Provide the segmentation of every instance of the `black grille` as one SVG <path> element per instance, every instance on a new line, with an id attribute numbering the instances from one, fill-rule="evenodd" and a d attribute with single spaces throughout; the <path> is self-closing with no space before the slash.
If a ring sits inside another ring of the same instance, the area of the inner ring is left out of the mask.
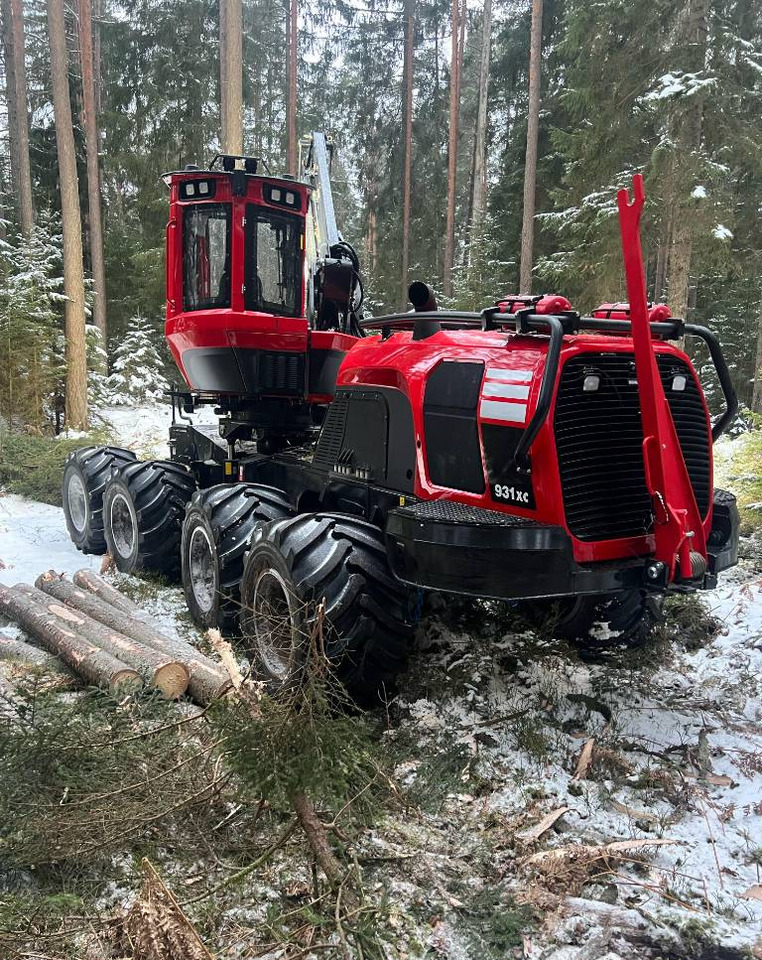
<path id="1" fill-rule="evenodd" d="M 291 352 L 262 351 L 259 358 L 259 387 L 262 392 L 272 392 L 292 394 L 301 394 L 304 389 L 304 360 L 302 354 Z"/>
<path id="2" fill-rule="evenodd" d="M 631 354 L 584 354 L 569 360 L 563 368 L 557 398 L 554 425 L 566 520 L 570 531 L 581 540 L 605 540 L 642 535 L 651 529 L 652 519 L 650 498 L 646 488 L 642 454 L 643 437 L 634 360 Z M 685 362 L 672 356 L 661 356 L 657 360 L 700 512 L 705 517 L 709 503 L 709 436 L 702 398 L 692 374 Z M 600 377 L 599 389 L 583 392 L 584 379 L 589 373 Z M 685 376 L 686 382 L 684 391 L 672 390 L 674 375 Z"/>

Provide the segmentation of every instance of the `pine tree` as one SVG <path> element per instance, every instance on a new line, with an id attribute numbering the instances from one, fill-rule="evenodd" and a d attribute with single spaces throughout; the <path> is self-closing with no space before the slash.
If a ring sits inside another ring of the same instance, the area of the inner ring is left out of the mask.
<path id="1" fill-rule="evenodd" d="M 94 290 L 94 321 L 104 340 L 107 334 L 107 297 L 102 225 L 99 149 L 100 138 L 96 110 L 96 84 L 94 70 L 92 13 L 91 0 L 79 0 L 79 18 L 80 52 L 82 72 L 82 110 L 86 147 L 88 214 L 90 257 Z"/>
<path id="2" fill-rule="evenodd" d="M 130 320 L 125 336 L 121 339 L 112 356 L 112 372 L 107 381 L 106 388 L 108 402 L 114 405 L 132 405 L 158 402 L 164 399 L 165 392 L 169 390 L 169 385 L 164 376 L 164 365 L 157 345 L 161 336 L 156 324 L 139 315 Z"/>
<path id="3" fill-rule="evenodd" d="M 539 129 L 542 39 L 543 0 L 532 0 L 532 20 L 530 46 L 529 93 L 527 135 L 524 174 L 523 213 L 523 222 L 521 242 L 521 259 L 519 285 L 520 292 L 531 293 L 533 288 L 532 275 L 534 248 L 534 227 Z"/>
<path id="4" fill-rule="evenodd" d="M 57 414 L 57 397 L 62 395 L 60 389 L 64 367 L 60 330 L 60 314 L 63 302 L 62 243 L 59 223 L 42 214 L 27 238 L 21 234 L 15 241 L 3 242 L 0 247 L 0 421 L 11 427 L 42 432 L 51 430 Z"/>
<path id="5" fill-rule="evenodd" d="M 403 74 L 403 116 L 404 120 L 403 147 L 403 195 L 402 262 L 400 298 L 400 310 L 406 310 L 408 301 L 411 200 L 412 132 L 413 116 L 413 56 L 415 23 L 414 16 L 414 0 L 405 0 L 405 56 Z"/>
<path id="6" fill-rule="evenodd" d="M 12 181 L 21 231 L 29 237 L 34 223 L 34 212 L 29 145 L 29 122 L 28 111 L 25 30 L 22 0 L 3 0 L 2 6 L 3 20 L 3 33 L 7 87 L 6 93 L 9 128 L 9 139 Z"/>
<path id="7" fill-rule="evenodd" d="M 66 295 L 65 322 L 67 375 L 66 384 L 66 419 L 69 429 L 80 430 L 87 428 L 87 374 L 85 328 L 85 294 L 78 180 L 69 91 L 68 66 L 63 0 L 47 0 L 48 24 L 62 216 L 64 291 Z"/>

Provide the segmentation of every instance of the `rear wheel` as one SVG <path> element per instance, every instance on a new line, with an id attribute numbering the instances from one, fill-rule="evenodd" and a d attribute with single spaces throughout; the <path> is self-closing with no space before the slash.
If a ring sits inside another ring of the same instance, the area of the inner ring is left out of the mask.
<path id="1" fill-rule="evenodd" d="M 63 510 L 69 534 L 76 547 L 84 553 L 103 554 L 106 550 L 103 517 L 103 497 L 106 485 L 114 469 L 135 461 L 135 454 L 123 448 L 104 446 L 79 448 L 70 454 L 65 463 L 62 490 Z"/>
<path id="2" fill-rule="evenodd" d="M 240 584 L 243 573 L 245 556 L 254 530 L 262 523 L 290 516 L 293 512 L 291 504 L 283 492 L 269 486 L 241 483 L 220 485 L 195 492 L 188 506 L 182 530 L 181 556 L 183 586 L 189 611 L 194 621 L 204 628 L 217 626 L 224 632 L 234 632 L 238 628 L 240 605 Z"/>
<path id="3" fill-rule="evenodd" d="M 317 604 L 325 601 L 325 652 L 352 697 L 366 704 L 378 702 L 379 696 L 405 666 L 412 639 L 412 628 L 408 620 L 409 592 L 389 571 L 383 534 L 376 526 L 344 515 L 317 514 L 300 516 L 268 524 L 257 531 L 246 562 L 242 584 L 241 629 L 254 667 L 277 688 L 297 683 L 306 656 Z"/>
<path id="4" fill-rule="evenodd" d="M 555 636 L 569 641 L 584 651 L 595 653 L 618 647 L 637 648 L 647 643 L 656 624 L 661 621 L 662 597 L 639 589 L 632 589 L 614 594 L 578 597 L 551 601 L 530 602 L 533 618 L 553 625 Z"/>
<path id="5" fill-rule="evenodd" d="M 182 524 L 186 506 L 196 488 L 196 481 L 185 467 L 169 461 L 149 461 L 129 464 L 115 472 L 107 485 L 103 499 L 104 509 L 104 531 L 108 549 L 120 571 L 131 573 L 142 570 L 162 573 L 174 578 L 180 569 L 180 544 Z"/>

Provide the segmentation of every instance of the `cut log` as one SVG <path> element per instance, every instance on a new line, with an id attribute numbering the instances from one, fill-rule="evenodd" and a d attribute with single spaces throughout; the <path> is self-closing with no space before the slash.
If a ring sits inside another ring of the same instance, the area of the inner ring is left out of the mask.
<path id="1" fill-rule="evenodd" d="M 146 679 L 150 686 L 156 688 L 168 699 L 176 699 L 186 691 L 189 677 L 188 669 L 175 658 L 151 648 L 107 627 L 77 610 L 63 604 L 34 587 L 24 584 L 17 584 L 12 590 L 21 592 L 43 608 L 61 625 L 139 671 Z"/>
<path id="2" fill-rule="evenodd" d="M 0 610 L 7 618 L 20 625 L 28 634 L 36 639 L 51 653 L 58 656 L 78 674 L 91 684 L 98 686 L 106 686 L 113 690 L 125 691 L 139 688 L 143 682 L 138 672 L 106 651 L 78 635 L 71 627 L 64 626 L 42 606 L 23 592 L 0 585 Z"/>
<path id="3" fill-rule="evenodd" d="M 73 577 L 74 583 L 80 588 L 98 597 L 111 606 L 129 615 L 145 618 L 145 614 L 140 607 L 122 593 L 91 570 L 83 569 L 76 572 Z"/>
<path id="4" fill-rule="evenodd" d="M 46 651 L 18 639 L 11 637 L 0 630 L 0 661 L 37 667 L 48 673 L 64 676 L 71 679 L 73 674 L 62 662 L 60 658 L 51 654 Z"/>
<path id="5" fill-rule="evenodd" d="M 137 608 L 140 617 L 124 612 L 105 600 L 105 596 L 78 587 L 84 578 L 79 578 L 76 585 L 62 578 L 52 570 L 37 579 L 37 587 L 52 597 L 58 599 L 96 621 L 138 642 L 177 659 L 187 667 L 189 674 L 188 691 L 193 700 L 204 707 L 221 695 L 229 686 L 229 678 L 221 667 L 190 644 L 163 634 L 145 613 Z M 113 593 L 122 596 L 118 591 L 101 581 Z M 101 579 L 91 575 L 89 579 L 91 583 Z M 84 570 L 74 575 L 76 580 Z"/>

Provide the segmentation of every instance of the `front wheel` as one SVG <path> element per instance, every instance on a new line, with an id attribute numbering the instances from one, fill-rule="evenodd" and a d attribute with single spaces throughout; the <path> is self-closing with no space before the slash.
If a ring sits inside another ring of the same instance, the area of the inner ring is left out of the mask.
<path id="1" fill-rule="evenodd" d="M 530 616 L 538 624 L 551 625 L 555 636 L 575 644 L 580 650 L 591 653 L 599 653 L 619 646 L 633 649 L 641 647 L 650 641 L 653 629 L 662 619 L 662 597 L 639 589 L 632 589 L 614 594 L 586 596 L 544 601 L 529 601 Z"/>
<path id="2" fill-rule="evenodd" d="M 412 641 L 412 629 L 409 619 L 409 591 L 389 571 L 383 534 L 377 527 L 353 517 L 331 514 L 315 514 L 274 521 L 256 531 L 243 574 L 241 626 L 244 641 L 255 669 L 277 689 L 298 683 L 308 650 L 318 604 L 325 603 L 324 650 L 340 680 L 355 699 L 365 704 L 375 703 L 404 667 Z"/>

